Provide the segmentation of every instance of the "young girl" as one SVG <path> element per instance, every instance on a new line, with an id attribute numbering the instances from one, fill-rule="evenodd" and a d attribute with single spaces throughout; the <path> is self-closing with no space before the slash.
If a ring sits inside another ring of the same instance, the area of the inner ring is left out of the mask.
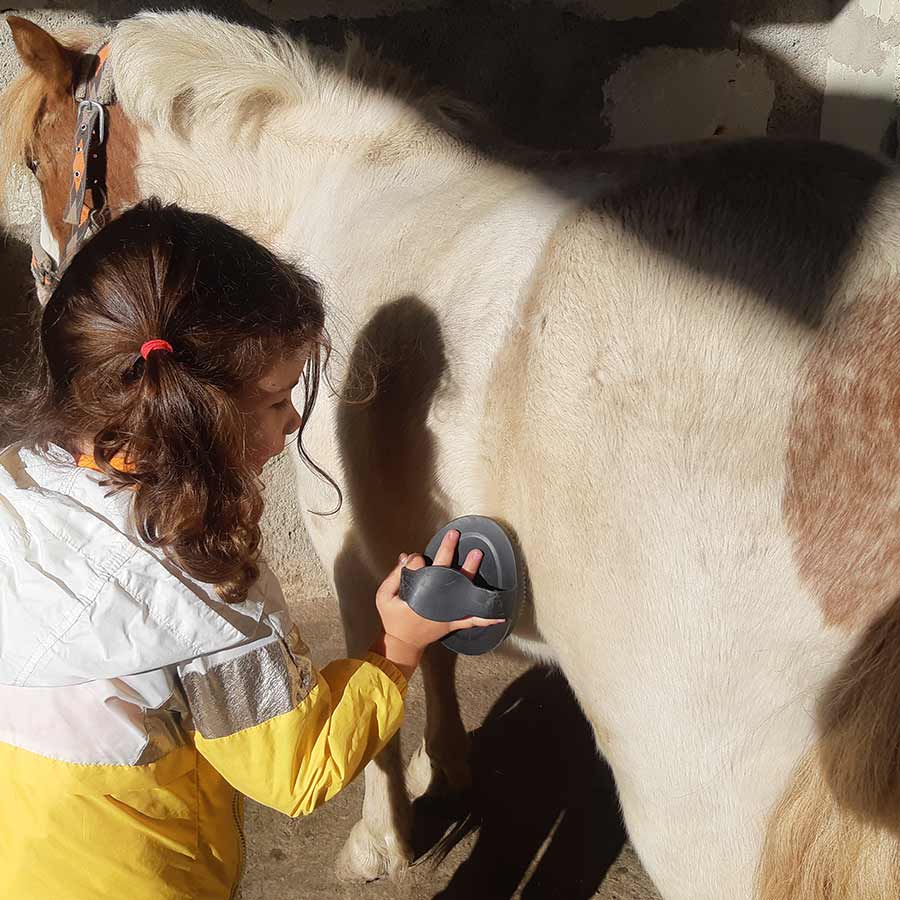
<path id="1" fill-rule="evenodd" d="M 402 556 L 376 595 L 384 630 L 365 659 L 343 659 L 314 669 L 274 577 L 260 560 L 261 466 L 284 448 L 285 435 L 300 430 L 315 401 L 323 344 L 323 312 L 316 284 L 247 237 L 211 217 L 149 202 L 124 213 L 75 256 L 43 314 L 35 382 L 7 424 L 19 441 L 0 455 L 0 894 L 6 900 L 203 900 L 234 895 L 242 864 L 241 794 L 293 816 L 309 813 L 344 788 L 393 735 L 402 719 L 404 691 L 425 647 L 454 629 L 489 623 L 476 619 L 447 624 L 420 619 L 397 595 L 402 565 L 423 566 L 422 558 Z M 436 562 L 450 564 L 458 535 L 450 536 Z M 290 399 L 299 381 L 305 398 L 301 417 Z M 471 577 L 480 562 L 475 553 L 464 564 Z"/>

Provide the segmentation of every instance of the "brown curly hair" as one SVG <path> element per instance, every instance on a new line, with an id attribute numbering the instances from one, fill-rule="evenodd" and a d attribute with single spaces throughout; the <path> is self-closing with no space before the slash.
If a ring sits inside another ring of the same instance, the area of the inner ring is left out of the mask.
<path id="1" fill-rule="evenodd" d="M 41 316 L 38 347 L 32 357 L 33 371 L 6 414 L 10 438 L 45 451 L 52 443 L 69 449 L 93 446 L 94 461 L 113 490 L 133 488 L 133 523 L 142 540 L 162 550 L 189 575 L 209 584 L 228 602 L 241 602 L 258 576 L 262 485 L 247 452 L 246 417 L 237 404 L 241 388 L 262 375 L 274 361 L 297 350 L 310 350 L 302 381 L 305 395 L 302 413 L 304 426 L 312 410 L 328 351 L 320 289 L 313 280 L 242 233 L 214 217 L 149 200 L 125 212 L 95 236 L 74 256 Z M 144 342 L 157 337 L 171 343 L 174 353 L 151 353 L 145 361 L 138 352 Z M 304 460 L 321 475 L 302 447 L 302 425 L 297 447 Z M 126 472 L 113 464 L 123 454 L 128 464 Z"/>

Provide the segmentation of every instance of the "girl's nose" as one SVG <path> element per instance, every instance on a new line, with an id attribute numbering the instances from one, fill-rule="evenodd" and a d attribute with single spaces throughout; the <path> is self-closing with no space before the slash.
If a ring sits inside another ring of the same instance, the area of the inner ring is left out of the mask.
<path id="1" fill-rule="evenodd" d="M 295 410 L 289 418 L 285 425 L 284 431 L 285 435 L 298 431 L 302 423 L 302 418 Z"/>

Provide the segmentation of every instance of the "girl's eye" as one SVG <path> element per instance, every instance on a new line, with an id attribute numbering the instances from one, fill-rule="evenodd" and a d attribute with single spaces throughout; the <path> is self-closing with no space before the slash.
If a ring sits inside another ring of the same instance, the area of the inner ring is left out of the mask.
<path id="1" fill-rule="evenodd" d="M 286 408 L 289 403 L 289 399 L 286 398 L 273 404 L 273 408 L 278 409 L 282 409 Z"/>

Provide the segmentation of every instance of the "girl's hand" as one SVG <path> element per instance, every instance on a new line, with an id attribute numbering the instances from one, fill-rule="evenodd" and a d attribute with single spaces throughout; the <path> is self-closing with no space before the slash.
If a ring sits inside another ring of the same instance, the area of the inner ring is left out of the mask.
<path id="1" fill-rule="evenodd" d="M 471 617 L 451 622 L 436 622 L 419 616 L 398 595 L 403 567 L 415 570 L 427 565 L 421 555 L 401 554 L 396 567 L 387 577 L 376 593 L 376 604 L 385 633 L 372 649 L 392 662 L 408 677 L 414 672 L 426 647 L 453 631 L 496 624 L 505 620 Z M 459 531 L 450 531 L 444 538 L 434 560 L 434 565 L 451 566 L 460 536 Z M 471 580 L 476 575 L 483 556 L 481 551 L 473 550 L 467 556 L 460 570 Z"/>

